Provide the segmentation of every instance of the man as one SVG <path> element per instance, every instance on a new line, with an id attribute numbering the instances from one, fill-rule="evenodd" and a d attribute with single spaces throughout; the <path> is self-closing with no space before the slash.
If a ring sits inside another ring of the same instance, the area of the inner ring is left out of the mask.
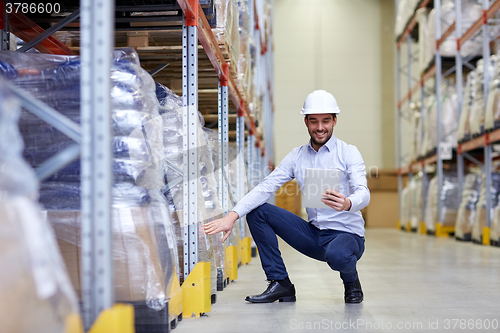
<path id="1" fill-rule="evenodd" d="M 367 185 L 364 162 L 357 148 L 336 138 L 333 133 L 340 110 L 333 95 L 323 90 L 317 90 L 307 96 L 301 113 L 305 116 L 304 120 L 310 136 L 310 142 L 306 145 L 296 148 L 284 158 L 277 168 L 249 193 L 224 217 L 206 224 L 205 232 L 210 235 L 223 231 L 225 235 L 223 241 L 229 236 L 236 220 L 247 214 L 247 223 L 258 248 L 262 266 L 269 281 L 268 287 L 261 295 L 247 296 L 246 301 L 257 303 L 267 303 L 276 301 L 291 302 L 296 300 L 294 287 L 289 278 L 278 245 L 276 234 L 295 249 L 312 258 L 327 262 L 331 269 L 339 271 L 345 287 L 344 299 L 346 303 L 362 303 L 363 294 L 357 272 L 356 265 L 364 250 L 364 221 L 359 210 L 368 206 L 370 195 Z M 306 168 L 323 169 L 339 169 L 342 175 L 339 192 L 329 188 L 323 196 L 324 209 L 307 209 L 309 223 L 292 213 L 265 202 L 271 197 L 280 186 L 295 177 L 302 191 Z"/>

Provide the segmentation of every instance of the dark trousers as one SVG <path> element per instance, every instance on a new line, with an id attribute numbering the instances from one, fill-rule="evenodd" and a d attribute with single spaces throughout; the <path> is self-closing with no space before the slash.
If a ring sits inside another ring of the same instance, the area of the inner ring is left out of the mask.
<path id="1" fill-rule="evenodd" d="M 344 284 L 353 284 L 357 277 L 356 264 L 364 252 L 364 238 L 352 233 L 335 230 L 321 230 L 294 214 L 288 211 L 270 204 L 266 203 L 247 214 L 247 221 L 248 225 L 258 249 L 262 265 L 268 280 L 278 280 L 285 279 L 288 275 L 278 245 L 276 234 L 296 250 L 307 256 L 317 260 L 327 262 L 331 269 L 339 271 Z"/>

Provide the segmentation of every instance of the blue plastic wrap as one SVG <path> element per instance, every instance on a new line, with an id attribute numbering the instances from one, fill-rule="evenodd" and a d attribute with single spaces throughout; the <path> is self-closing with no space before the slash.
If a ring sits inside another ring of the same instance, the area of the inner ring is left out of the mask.
<path id="1" fill-rule="evenodd" d="M 0 132 L 2 136 L 0 143 L 0 192 L 5 192 L 11 195 L 20 195 L 29 197 L 36 200 L 38 196 L 38 181 L 33 171 L 25 161 L 21 157 L 23 149 L 23 142 L 17 126 L 16 126 L 20 115 L 19 104 L 6 90 L 2 89 L 3 82 L 0 78 Z"/>
<path id="2" fill-rule="evenodd" d="M 114 155 L 113 166 L 114 179 L 116 184 L 130 183 L 129 186 L 118 185 L 112 193 L 120 193 L 115 204 L 122 206 L 128 195 L 130 206 L 140 206 L 148 203 L 147 190 L 164 188 L 161 163 L 163 158 L 161 130 L 162 122 L 158 112 L 158 104 L 154 92 L 154 81 L 139 65 L 137 54 L 132 49 L 116 50 L 111 73 L 112 89 L 112 112 L 111 116 L 113 136 L 112 147 Z M 36 54 L 25 54 L 13 52 L 0 52 L 0 75 L 10 79 L 35 97 L 57 110 L 75 122 L 80 124 L 80 57 Z M 26 144 L 24 156 L 32 166 L 37 167 L 50 157 L 75 142 L 27 111 L 23 111 L 19 124 Z M 78 159 L 46 180 L 47 186 L 42 186 L 40 202 L 48 209 L 79 209 L 79 201 L 80 163 Z"/>

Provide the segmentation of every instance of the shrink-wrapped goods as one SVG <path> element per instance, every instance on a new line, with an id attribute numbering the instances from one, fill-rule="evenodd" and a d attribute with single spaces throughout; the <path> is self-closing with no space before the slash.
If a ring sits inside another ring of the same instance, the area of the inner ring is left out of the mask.
<path id="1" fill-rule="evenodd" d="M 402 34 L 407 23 L 414 13 L 417 6 L 420 0 L 399 0 L 397 6 L 396 20 L 395 27 L 395 35 L 398 36 Z"/>
<path id="2" fill-rule="evenodd" d="M 462 111 L 461 111 L 458 131 L 457 136 L 458 142 L 463 142 L 471 140 L 470 117 L 473 100 L 475 99 L 475 89 L 476 71 L 472 70 L 467 76 L 464 92 Z"/>
<path id="3" fill-rule="evenodd" d="M 238 84 L 241 84 L 241 88 L 245 93 L 246 96 L 250 96 L 250 87 L 253 81 L 253 72 L 251 51 L 250 18 L 246 1 L 239 0 L 239 37 L 240 49 L 238 63 Z"/>
<path id="4" fill-rule="evenodd" d="M 437 216 L 437 202 L 436 204 L 437 196 L 437 177 L 433 177 L 428 184 L 427 193 L 426 208 L 425 212 L 424 221 L 426 228 L 427 232 L 435 232 L 435 216 Z"/>
<path id="5" fill-rule="evenodd" d="M 428 64 L 426 61 L 426 36 L 428 35 L 427 31 L 428 27 L 428 22 L 427 24 L 429 11 L 427 8 L 419 8 L 416 12 L 416 16 L 418 24 L 418 53 L 419 51 L 418 57 L 419 73 L 424 72 Z"/>
<path id="6" fill-rule="evenodd" d="M 156 87 L 156 95 L 160 104 L 160 113 L 164 123 L 163 134 L 165 161 L 164 166 L 165 181 L 168 187 L 165 194 L 169 203 L 170 213 L 174 223 L 178 253 L 184 254 L 184 229 L 188 224 L 183 223 L 184 219 L 183 212 L 184 199 L 183 194 L 183 147 L 182 98 L 166 87 L 157 82 Z M 217 184 L 214 174 L 214 169 L 211 150 L 202 127 L 202 117 L 200 113 L 198 124 L 198 142 L 197 146 L 199 174 L 198 181 L 198 233 L 199 238 L 198 247 L 198 261 L 211 262 L 211 281 L 212 295 L 216 292 L 217 280 L 217 267 L 223 268 L 224 261 L 220 259 L 224 254 L 224 248 L 220 246 L 222 235 L 218 234 L 213 236 L 206 235 L 203 229 L 203 224 L 222 216 L 222 210 L 217 193 Z M 184 258 L 182 254 L 178 259 L 180 266 L 184 267 Z"/>
<path id="7" fill-rule="evenodd" d="M 77 299 L 59 251 L 52 227 L 43 220 L 40 207 L 36 202 L 38 194 L 38 181 L 34 172 L 22 158 L 23 141 L 18 130 L 18 120 L 21 112 L 17 101 L 5 88 L 7 83 L 0 79 L 0 132 L 2 136 L 0 143 L 0 221 L 0 292 L 0 331 L 12 333 L 59 333 L 68 332 L 69 322 L 78 317 L 78 306 Z"/>
<path id="8" fill-rule="evenodd" d="M 416 160 L 421 155 L 420 152 L 422 151 L 422 147 L 424 140 L 424 117 L 422 116 L 422 112 L 416 112 L 414 114 L 416 126 L 415 125 L 414 138 L 414 150 L 413 159 L 411 160 Z M 424 108 L 423 112 L 427 112 Z"/>
<path id="9" fill-rule="evenodd" d="M 422 216 L 422 179 L 421 175 L 414 175 L 409 183 L 410 193 L 410 220 L 411 230 L 416 230 L 419 226 L 421 221 L 423 221 Z"/>
<path id="10" fill-rule="evenodd" d="M 425 58 L 425 68 L 434 59 L 436 44 L 436 24 L 435 9 L 432 9 L 427 18 L 427 34 L 424 36 L 425 40 L 424 42 L 425 48 L 424 54 Z M 460 34 L 468 30 L 482 15 L 482 9 L 481 4 L 474 0 L 464 0 L 461 5 L 462 13 L 461 17 L 463 30 Z M 455 0 L 443 0 L 441 3 L 441 33 L 444 33 L 456 20 Z M 476 37 L 468 40 L 461 45 L 461 56 L 480 55 L 482 43 L 480 35 Z M 440 45 L 440 55 L 446 57 L 455 57 L 457 48 L 456 45 L 456 34 L 452 34 Z"/>
<path id="11" fill-rule="evenodd" d="M 447 143 L 453 147 L 457 147 L 458 116 L 458 107 L 456 87 L 453 84 L 442 89 L 443 94 L 442 105 L 442 116 L 441 120 L 442 124 L 442 143 Z M 433 139 L 434 147 L 437 147 L 437 130 L 435 134 L 436 135 Z"/>
<path id="12" fill-rule="evenodd" d="M 441 100 L 442 106 L 442 115 L 441 120 L 442 138 L 441 143 L 447 143 L 453 147 L 457 146 L 458 114 L 457 96 L 455 87 L 450 85 L 444 84 L 442 90 L 443 95 Z M 420 151 L 420 155 L 425 156 L 434 152 L 437 146 L 437 104 L 435 100 L 435 96 L 431 96 L 426 99 L 426 110 L 427 108 L 424 131 L 424 140 Z"/>
<path id="13" fill-rule="evenodd" d="M 240 43 L 239 32 L 239 17 L 238 0 L 214 0 L 214 2 L 216 13 L 216 27 L 212 29 L 213 32 L 219 44 L 224 46 L 229 54 L 230 60 L 230 65 L 232 69 L 237 70 L 240 48 L 239 41 Z"/>
<path id="14" fill-rule="evenodd" d="M 470 122 L 471 136 L 474 137 L 478 136 L 484 133 L 485 109 L 484 86 L 484 71 L 488 69 L 490 74 L 490 78 L 493 73 L 496 60 L 496 56 L 491 56 L 491 61 L 489 66 L 485 66 L 483 59 L 479 60 L 477 64 L 476 73 L 476 77 L 474 90 L 475 94 L 472 103 L 470 114 Z"/>
<path id="15" fill-rule="evenodd" d="M 458 211 L 460 203 L 458 180 L 456 174 L 450 173 L 444 173 L 442 191 L 440 195 L 442 200 L 441 223 L 441 227 L 451 227 L 455 226 Z M 439 223 L 437 202 L 438 200 L 438 178 L 436 174 L 429 182 L 427 198 L 426 202 L 425 223 L 427 231 L 434 232 L 436 231 L 436 224 Z"/>
<path id="16" fill-rule="evenodd" d="M 486 132 L 490 131 L 496 128 L 500 127 L 500 61 L 498 61 L 498 53 L 496 59 L 494 66 L 493 74 L 489 88 L 488 98 L 486 104 L 485 116 L 484 123 L 484 128 Z"/>
<path id="17" fill-rule="evenodd" d="M 470 173 L 465 176 L 461 202 L 460 203 L 459 209 L 455 226 L 455 237 L 460 240 L 469 241 L 471 240 L 471 233 L 476 213 L 476 204 L 478 203 L 481 186 L 481 176 L 479 172 L 473 172 L 475 173 Z"/>
<path id="18" fill-rule="evenodd" d="M 410 191 L 409 184 L 408 184 L 402 189 L 401 196 L 401 200 L 402 200 L 400 212 L 400 221 L 401 225 L 403 228 L 407 228 L 408 224 L 410 221 L 411 216 L 410 197 Z"/>
<path id="19" fill-rule="evenodd" d="M 483 229 L 486 225 L 486 196 L 487 194 L 491 196 L 491 202 L 490 217 L 494 217 L 494 211 L 499 202 L 498 197 L 500 193 L 500 173 L 496 172 L 492 172 L 491 177 L 491 188 L 487 192 L 485 182 L 485 176 L 483 173 L 479 199 L 476 206 L 476 214 L 474 218 L 474 222 L 472 226 L 472 241 L 478 243 L 482 243 Z"/>
<path id="20" fill-rule="evenodd" d="M 427 155 L 428 149 L 431 145 L 430 140 L 431 140 L 430 135 L 431 135 L 430 128 L 432 120 L 431 118 L 432 114 L 432 111 L 435 107 L 436 99 L 434 94 L 428 96 L 425 96 L 424 109 L 425 116 L 421 123 L 423 127 L 423 137 L 418 155 L 421 157 L 425 157 Z"/>
<path id="21" fill-rule="evenodd" d="M 422 136 L 420 120 L 421 121 L 420 103 L 410 103 L 411 116 L 410 121 L 410 126 L 412 129 L 409 154 L 410 161 L 415 161 L 418 157 L 419 153 L 419 148 L 421 144 L 421 136 Z"/>
<path id="22" fill-rule="evenodd" d="M 216 186 L 214 189 L 218 199 L 219 188 L 220 184 L 218 180 L 219 178 L 219 142 L 218 135 L 217 131 L 207 128 L 203 128 L 204 133 L 211 153 L 212 163 L 214 172 L 213 175 Z M 216 265 L 218 270 L 218 274 L 223 274 L 224 270 L 225 260 L 225 245 L 222 241 L 222 234 L 213 235 L 213 242 L 215 258 Z M 219 200 L 218 204 L 220 207 L 222 203 Z M 221 208 L 221 214 L 222 212 L 222 206 Z"/>
<path id="23" fill-rule="evenodd" d="M 491 218 L 492 222 L 491 223 L 491 232 L 490 237 L 491 245 L 498 246 L 500 246 L 500 203 L 495 207 L 493 215 Z"/>
<path id="24" fill-rule="evenodd" d="M 111 88 L 112 163 L 113 173 L 112 202 L 113 254 L 114 266 L 121 271 L 115 277 L 116 301 L 145 303 L 149 307 L 158 311 L 164 309 L 174 280 L 178 272 L 175 253 L 172 224 L 168 217 L 165 200 L 161 192 L 164 188 L 162 119 L 159 114 L 154 82 L 149 74 L 139 66 L 137 53 L 132 49 L 115 50 L 111 71 Z M 76 123 L 80 123 L 80 58 L 73 56 L 59 56 L 30 53 L 0 52 L 0 73 L 11 78 L 12 82 Z M 80 161 L 75 161 L 48 178 L 40 186 L 40 201 L 45 209 L 45 217 L 53 226 L 75 288 L 79 291 L 80 275 L 78 261 L 80 250 Z M 72 140 L 24 110 L 20 120 L 20 128 L 26 143 L 24 157 L 34 166 L 38 166 L 55 153 L 73 144 Z"/>

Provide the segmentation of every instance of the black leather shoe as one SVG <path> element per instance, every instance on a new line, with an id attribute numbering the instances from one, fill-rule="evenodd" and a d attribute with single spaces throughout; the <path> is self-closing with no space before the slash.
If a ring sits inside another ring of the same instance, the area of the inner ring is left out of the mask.
<path id="1" fill-rule="evenodd" d="M 345 303 L 361 303 L 363 300 L 363 293 L 360 282 L 358 277 L 353 285 L 344 285 L 345 291 Z"/>
<path id="2" fill-rule="evenodd" d="M 296 301 L 294 284 L 287 288 L 281 286 L 278 281 L 274 280 L 270 280 L 267 289 L 263 293 L 259 295 L 247 296 L 245 299 L 246 301 L 254 303 L 270 303 L 279 300 L 279 302 L 294 302 Z"/>

